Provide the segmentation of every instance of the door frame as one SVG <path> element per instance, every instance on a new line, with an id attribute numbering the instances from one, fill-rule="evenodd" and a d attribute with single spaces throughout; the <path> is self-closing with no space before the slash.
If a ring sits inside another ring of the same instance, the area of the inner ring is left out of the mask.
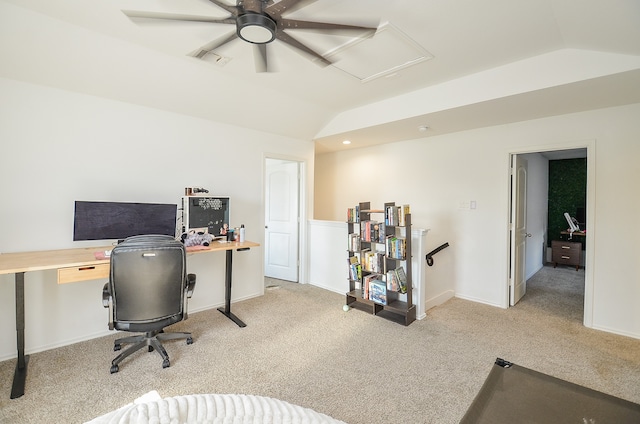
<path id="1" fill-rule="evenodd" d="M 261 215 L 262 229 L 262 245 L 265 246 L 265 214 L 267 206 L 266 192 L 267 188 L 266 184 L 267 160 L 279 160 L 283 161 L 296 162 L 299 168 L 298 179 L 299 177 L 298 186 L 298 208 L 299 212 L 298 231 L 298 259 L 299 263 L 298 270 L 298 283 L 307 283 L 303 278 L 306 274 L 308 265 L 306 244 L 307 238 L 307 203 L 308 199 L 307 194 L 307 160 L 303 158 L 284 155 L 272 154 L 267 153 L 263 155 L 263 166 L 262 177 L 263 181 L 262 198 L 262 211 Z M 264 253 L 263 251 L 262 262 L 263 275 L 265 275 L 265 270 Z"/>
<path id="2" fill-rule="evenodd" d="M 593 303 L 595 294 L 594 289 L 594 273 L 595 239 L 597 235 L 594 226 L 596 194 L 595 174 L 596 170 L 596 140 L 592 139 L 558 144 L 536 146 L 514 150 L 508 150 L 506 155 L 507 171 L 506 177 L 508 194 L 506 224 L 507 267 L 504 288 L 504 307 L 508 309 L 510 301 L 509 296 L 511 258 L 510 257 L 510 248 L 511 238 L 509 230 L 512 204 L 511 199 L 511 156 L 533 153 L 541 153 L 562 150 L 567 150 L 583 148 L 587 149 L 587 170 L 586 229 L 587 234 L 585 246 L 585 282 L 583 326 L 593 329 Z"/>

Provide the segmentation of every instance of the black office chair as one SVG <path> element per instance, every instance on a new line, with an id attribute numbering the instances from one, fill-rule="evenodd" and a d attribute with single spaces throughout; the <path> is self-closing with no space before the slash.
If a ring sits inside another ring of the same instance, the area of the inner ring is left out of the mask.
<path id="1" fill-rule="evenodd" d="M 103 290 L 103 306 L 109 309 L 109 329 L 133 332 L 144 332 L 144 334 L 121 338 L 114 341 L 114 351 L 120 351 L 122 344 L 133 344 L 115 358 L 112 362 L 110 373 L 118 373 L 120 362 L 133 353 L 147 345 L 150 353 L 153 349 L 160 354 L 163 359 L 162 368 L 170 367 L 169 357 L 161 342 L 166 340 L 183 339 L 190 345 L 193 340 L 190 332 L 164 333 L 164 328 L 187 318 L 187 299 L 191 297 L 195 286 L 196 278 L 195 274 L 186 274 L 186 255 L 184 245 L 170 236 L 154 235 L 130 237 L 112 249 L 110 263 L 110 277 Z"/>

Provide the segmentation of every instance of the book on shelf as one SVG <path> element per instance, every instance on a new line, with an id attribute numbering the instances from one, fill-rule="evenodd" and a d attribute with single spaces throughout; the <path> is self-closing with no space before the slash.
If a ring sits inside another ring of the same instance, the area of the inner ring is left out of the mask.
<path id="1" fill-rule="evenodd" d="M 397 275 L 396 276 L 395 270 L 388 270 L 386 276 L 386 280 L 387 290 L 389 291 L 396 292 L 400 291 L 400 287 Z"/>
<path id="2" fill-rule="evenodd" d="M 401 293 L 406 293 L 407 291 L 407 278 L 406 273 L 403 267 L 401 266 L 392 271 L 394 272 L 396 276 L 398 281 L 399 289 L 398 291 Z"/>
<path id="3" fill-rule="evenodd" d="M 383 272 L 384 266 L 384 255 L 383 253 L 371 251 L 363 251 L 362 256 L 362 265 L 364 270 L 371 272 L 377 272 L 375 273 Z"/>
<path id="4" fill-rule="evenodd" d="M 396 206 L 390 205 L 385 208 L 385 223 L 388 225 L 392 226 L 397 225 L 398 217 L 398 211 Z"/>
<path id="5" fill-rule="evenodd" d="M 365 242 L 369 242 L 370 241 L 368 237 L 370 221 L 366 220 L 367 221 L 362 221 L 360 224 L 360 232 L 361 240 Z"/>
<path id="6" fill-rule="evenodd" d="M 369 282 L 369 300 L 370 300 L 383 305 L 387 305 L 387 289 L 386 284 L 383 280 L 375 279 Z"/>
<path id="7" fill-rule="evenodd" d="M 348 235 L 348 250 L 354 252 L 356 252 L 360 250 L 361 246 L 360 240 L 360 235 L 355 233 L 352 233 Z"/>
<path id="8" fill-rule="evenodd" d="M 349 272 L 349 277 L 351 280 L 358 281 L 362 278 L 362 268 L 357 256 L 352 256 L 348 258 Z"/>
<path id="9" fill-rule="evenodd" d="M 363 241 L 370 242 L 383 243 L 385 236 L 385 223 L 369 220 L 362 222 L 361 229 L 361 238 Z"/>
<path id="10" fill-rule="evenodd" d="M 385 210 L 385 224 L 392 226 L 406 226 L 406 215 L 410 213 L 410 205 L 406 204 L 401 206 L 391 205 L 387 206 Z"/>
<path id="11" fill-rule="evenodd" d="M 410 214 L 410 206 L 408 205 L 402 205 L 400 208 L 398 222 L 399 222 L 398 226 L 406 226 L 406 215 Z"/>
<path id="12" fill-rule="evenodd" d="M 376 273 L 372 273 L 370 274 L 364 275 L 362 279 L 363 293 L 363 298 L 368 299 L 370 299 L 370 290 L 371 282 L 373 281 L 380 280 L 383 278 L 381 274 Z"/>
<path id="13" fill-rule="evenodd" d="M 404 260 L 406 257 L 406 239 L 402 237 L 396 237 L 395 235 L 391 235 L 386 237 L 385 245 L 388 258 L 396 259 L 400 259 Z"/>
<path id="14" fill-rule="evenodd" d="M 353 223 L 357 223 L 360 222 L 359 216 L 360 214 L 359 205 L 356 206 L 352 208 L 347 208 L 347 222 Z"/>
<path id="15" fill-rule="evenodd" d="M 385 225 L 383 222 L 379 222 L 375 227 L 374 225 L 374 234 L 372 234 L 372 238 L 377 242 L 380 243 L 384 243 L 385 237 L 386 237 L 385 230 Z"/>

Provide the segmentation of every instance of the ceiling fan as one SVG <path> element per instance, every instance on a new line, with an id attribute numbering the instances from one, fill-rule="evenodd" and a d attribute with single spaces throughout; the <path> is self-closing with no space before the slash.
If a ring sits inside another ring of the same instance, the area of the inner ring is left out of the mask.
<path id="1" fill-rule="evenodd" d="M 307 55 L 322 66 L 331 65 L 331 61 L 296 39 L 286 30 L 301 29 L 326 33 L 337 33 L 345 31 L 356 34 L 361 37 L 368 37 L 373 35 L 378 28 L 371 27 L 287 19 L 282 16 L 309 4 L 317 0 L 237 0 L 235 7 L 219 0 L 207 0 L 230 13 L 230 17 L 222 18 L 124 10 L 124 14 L 131 18 L 159 19 L 181 21 L 201 22 L 219 24 L 232 24 L 237 27 L 234 32 L 205 44 L 189 55 L 202 59 L 209 53 L 225 44 L 238 38 L 254 45 L 254 54 L 256 65 L 256 72 L 268 72 L 267 45 L 276 39 L 292 47 L 297 51 Z"/>

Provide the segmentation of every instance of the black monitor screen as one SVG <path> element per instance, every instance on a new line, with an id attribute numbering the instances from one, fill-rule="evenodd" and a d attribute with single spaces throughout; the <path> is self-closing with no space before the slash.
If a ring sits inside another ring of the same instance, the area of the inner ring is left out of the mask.
<path id="1" fill-rule="evenodd" d="M 73 241 L 90 240 L 121 240 L 134 235 L 156 234 L 176 236 L 176 224 L 177 204 L 111 202 L 76 201 L 75 204 Z"/>

